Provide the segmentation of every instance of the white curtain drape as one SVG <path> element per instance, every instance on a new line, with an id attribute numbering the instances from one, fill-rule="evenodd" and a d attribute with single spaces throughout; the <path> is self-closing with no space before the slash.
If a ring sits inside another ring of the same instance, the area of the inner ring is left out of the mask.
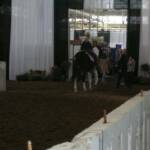
<path id="1" fill-rule="evenodd" d="M 54 53 L 53 46 L 54 41 L 53 30 L 53 23 L 54 13 L 53 9 L 54 7 L 53 0 L 12 0 L 12 14 L 11 21 L 12 19 L 11 26 L 11 32 L 10 53 L 10 80 L 15 80 L 17 75 L 24 73 L 30 70 L 30 69 L 35 70 L 44 70 L 48 71 L 49 69 L 53 64 L 54 60 L 53 53 Z"/>
<path id="2" fill-rule="evenodd" d="M 148 0 L 143 0 L 142 2 L 142 6 L 141 27 L 140 42 L 139 60 L 139 74 L 140 72 L 140 66 L 145 63 L 148 63 L 150 66 L 150 1 Z"/>

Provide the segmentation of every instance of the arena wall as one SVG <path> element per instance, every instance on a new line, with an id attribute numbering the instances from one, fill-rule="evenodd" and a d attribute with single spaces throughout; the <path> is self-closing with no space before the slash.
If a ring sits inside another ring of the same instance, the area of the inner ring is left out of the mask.
<path id="1" fill-rule="evenodd" d="M 46 150 L 134 150 L 149 150 L 150 148 L 150 142 L 149 144 L 150 136 L 150 100 L 149 95 L 150 97 L 150 91 L 146 91 L 148 92 L 142 92 L 130 99 L 125 103 L 107 115 L 107 123 L 104 123 L 104 119 L 103 118 L 98 121 L 91 126 L 75 136 L 71 142 L 66 142 L 52 147 L 52 148 Z"/>

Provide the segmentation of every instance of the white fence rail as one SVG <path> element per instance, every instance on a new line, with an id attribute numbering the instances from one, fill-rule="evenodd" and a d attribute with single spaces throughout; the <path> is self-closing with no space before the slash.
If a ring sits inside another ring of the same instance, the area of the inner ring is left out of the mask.
<path id="1" fill-rule="evenodd" d="M 103 119 L 100 120 L 74 137 L 72 141 L 57 145 L 47 150 L 150 150 L 150 91 L 148 92 L 144 92 L 144 95 L 142 96 L 139 94 L 136 96 L 132 98 L 109 114 L 108 115 L 108 123 L 106 124 L 103 123 Z"/>
<path id="2" fill-rule="evenodd" d="M 6 63 L 4 62 L 0 62 L 0 91 L 5 91 L 6 89 Z"/>

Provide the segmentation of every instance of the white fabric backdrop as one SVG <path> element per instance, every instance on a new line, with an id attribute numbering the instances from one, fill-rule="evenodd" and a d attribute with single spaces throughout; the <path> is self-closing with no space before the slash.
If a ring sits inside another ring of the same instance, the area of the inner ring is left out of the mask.
<path id="1" fill-rule="evenodd" d="M 54 39 L 53 38 L 53 25 L 54 21 L 53 20 L 54 16 L 53 9 L 54 7 L 53 0 L 12 0 L 12 15 L 11 32 L 10 53 L 10 80 L 15 80 L 17 75 L 24 73 L 30 70 L 30 69 L 37 70 L 44 70 L 48 71 L 51 66 L 53 65 L 54 59 L 53 54 L 54 56 L 53 43 Z"/>
<path id="2" fill-rule="evenodd" d="M 141 28 L 140 43 L 139 61 L 139 74 L 140 72 L 140 68 L 141 64 L 148 63 L 150 66 L 150 1 L 148 0 L 143 0 L 142 3 L 142 11 Z"/>

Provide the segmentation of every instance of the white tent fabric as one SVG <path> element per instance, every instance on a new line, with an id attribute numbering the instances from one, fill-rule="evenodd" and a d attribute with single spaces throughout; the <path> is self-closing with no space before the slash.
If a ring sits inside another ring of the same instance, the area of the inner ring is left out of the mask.
<path id="1" fill-rule="evenodd" d="M 146 63 L 150 64 L 150 1 L 148 0 L 143 0 L 142 3 L 142 13 L 141 28 L 140 43 L 139 61 L 139 74 L 140 72 L 140 66 L 145 63 Z"/>
<path id="2" fill-rule="evenodd" d="M 51 66 L 53 65 L 54 59 L 53 55 L 54 55 L 53 45 L 54 41 L 53 30 L 53 26 L 54 20 L 53 22 L 54 11 L 53 0 L 12 0 L 12 14 L 11 21 L 12 19 L 11 27 L 11 31 L 10 52 L 10 77 L 9 75 L 10 80 L 15 80 L 17 75 L 24 73 L 30 70 L 30 69 L 35 70 L 44 70 L 48 71 Z"/>

